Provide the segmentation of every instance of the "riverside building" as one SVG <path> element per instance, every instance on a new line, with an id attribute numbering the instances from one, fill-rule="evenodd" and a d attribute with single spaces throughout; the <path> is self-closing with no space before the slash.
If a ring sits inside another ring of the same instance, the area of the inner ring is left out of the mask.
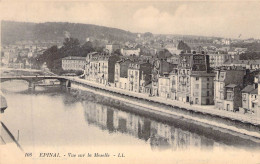
<path id="1" fill-rule="evenodd" d="M 214 99 L 215 97 L 215 107 L 221 110 L 232 111 L 237 111 L 240 106 L 241 108 L 242 104 L 242 96 L 241 91 L 243 87 L 243 82 L 244 76 L 246 72 L 244 71 L 246 70 L 241 67 L 227 67 L 229 68 L 224 68 L 217 70 L 216 71 L 216 75 L 214 83 L 215 94 Z"/>
<path id="2" fill-rule="evenodd" d="M 129 65 L 128 70 L 128 82 L 129 88 L 128 86 L 129 91 L 138 92 L 140 92 L 144 86 L 150 82 L 151 78 L 151 72 L 152 66 L 150 63 L 146 62 L 133 62 Z"/>
<path id="3" fill-rule="evenodd" d="M 115 63 L 119 60 L 120 60 L 119 56 L 115 55 L 99 54 L 92 54 L 92 58 L 91 56 L 89 59 L 87 58 L 89 61 L 86 66 L 85 73 L 86 71 L 86 79 L 100 83 L 107 85 L 109 83 L 114 83 L 114 81 Z"/>
<path id="4" fill-rule="evenodd" d="M 71 56 L 67 56 L 69 57 L 62 58 L 62 69 L 65 70 L 81 71 L 84 70 L 86 63 L 86 59 L 85 57 Z"/>
<path id="5" fill-rule="evenodd" d="M 215 75 L 211 70 L 209 66 L 209 56 L 205 54 L 203 52 L 200 54 L 196 54 L 196 52 L 191 53 L 193 54 L 185 54 L 185 53 L 180 55 L 180 62 L 178 66 L 178 75 L 177 96 L 177 100 L 185 102 L 188 102 L 192 104 L 205 105 L 210 105 L 214 104 L 214 100 L 213 102 L 214 97 L 213 80 Z"/>
<path id="6" fill-rule="evenodd" d="M 115 75 L 114 79 L 115 87 L 123 89 L 128 89 L 129 84 L 128 83 L 128 68 L 131 62 L 131 60 L 129 59 L 121 59 L 121 60 L 116 62 L 115 67 Z"/>

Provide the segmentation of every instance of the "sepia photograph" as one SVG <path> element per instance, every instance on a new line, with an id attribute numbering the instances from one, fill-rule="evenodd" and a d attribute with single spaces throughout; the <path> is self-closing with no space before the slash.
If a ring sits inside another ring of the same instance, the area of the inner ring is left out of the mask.
<path id="1" fill-rule="evenodd" d="M 21 0 L 0 0 L 0 7 L 0 99 L 0 164 L 68 164 L 72 163 L 87 164 L 103 163 L 142 164 L 212 164 L 235 163 L 260 164 L 260 85 L 260 14 L 260 1 L 237 1 L 233 0 L 211 1 L 190 0 L 186 1 L 174 0 L 101 0 L 95 1 L 85 0 Z"/>

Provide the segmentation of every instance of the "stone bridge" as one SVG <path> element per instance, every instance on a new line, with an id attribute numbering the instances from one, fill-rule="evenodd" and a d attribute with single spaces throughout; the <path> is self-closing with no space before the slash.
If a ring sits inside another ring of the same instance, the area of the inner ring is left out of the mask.
<path id="1" fill-rule="evenodd" d="M 63 85 L 67 87 L 70 87 L 70 82 L 66 77 L 60 76 L 49 76 L 39 75 L 36 75 L 32 76 L 8 76 L 2 77 L 1 75 L 0 80 L 1 83 L 6 81 L 15 80 L 20 80 L 27 81 L 29 84 L 29 88 L 35 88 L 35 83 L 39 81 L 41 81 L 47 79 L 55 79 L 59 80 L 61 85 Z"/>

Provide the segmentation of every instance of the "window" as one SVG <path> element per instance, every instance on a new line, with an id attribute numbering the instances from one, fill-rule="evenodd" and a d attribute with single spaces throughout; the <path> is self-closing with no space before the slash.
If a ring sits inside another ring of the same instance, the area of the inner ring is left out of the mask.
<path id="1" fill-rule="evenodd" d="M 243 94 L 243 100 L 246 100 L 246 94 Z"/>
<path id="2" fill-rule="evenodd" d="M 200 80 L 199 79 L 199 77 L 196 77 L 196 81 Z"/>
<path id="3" fill-rule="evenodd" d="M 195 104 L 198 104 L 199 101 L 197 97 L 195 100 Z"/>
<path id="4" fill-rule="evenodd" d="M 207 89 L 209 89 L 209 83 L 207 83 Z"/>
<path id="5" fill-rule="evenodd" d="M 207 91 L 207 96 L 209 96 L 209 91 Z"/>
<path id="6" fill-rule="evenodd" d="M 195 87 L 197 89 L 199 89 L 199 84 L 196 84 Z"/>
<path id="7" fill-rule="evenodd" d="M 207 78 L 207 81 L 209 81 L 209 78 Z"/>

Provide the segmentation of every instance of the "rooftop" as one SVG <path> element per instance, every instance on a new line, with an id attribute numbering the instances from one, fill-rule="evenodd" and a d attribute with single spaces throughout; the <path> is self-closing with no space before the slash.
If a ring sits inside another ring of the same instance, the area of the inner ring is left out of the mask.
<path id="1" fill-rule="evenodd" d="M 252 85 L 248 85 L 241 91 L 244 93 L 249 93 L 254 90 L 254 86 Z"/>
<path id="2" fill-rule="evenodd" d="M 86 60 L 86 57 L 73 56 L 70 56 L 62 58 L 62 60 Z"/>
<path id="3" fill-rule="evenodd" d="M 233 84 L 229 84 L 224 87 L 228 88 L 226 87 L 230 88 L 234 88 L 239 85 Z"/>
<path id="4" fill-rule="evenodd" d="M 198 77 L 215 77 L 215 73 L 206 73 L 205 71 L 201 72 L 196 72 L 192 71 L 191 76 Z"/>
<path id="5" fill-rule="evenodd" d="M 255 88 L 254 90 L 249 93 L 251 94 L 258 94 L 258 88 Z"/>

